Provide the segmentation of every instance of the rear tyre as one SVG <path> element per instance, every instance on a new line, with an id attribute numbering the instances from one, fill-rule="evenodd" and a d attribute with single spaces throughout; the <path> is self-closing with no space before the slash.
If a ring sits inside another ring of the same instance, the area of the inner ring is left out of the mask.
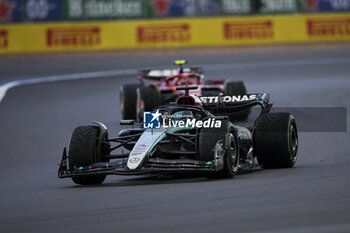
<path id="1" fill-rule="evenodd" d="M 234 82 L 228 82 L 225 84 L 224 95 L 246 95 L 247 93 L 246 87 L 243 81 L 238 81 Z M 249 115 L 251 110 L 249 109 L 244 109 L 246 110 L 242 110 L 229 116 L 231 121 L 243 121 L 248 119 Z"/>
<path id="2" fill-rule="evenodd" d="M 231 125 L 227 120 L 222 122 L 221 128 L 202 128 L 199 133 L 198 148 L 199 154 L 197 159 L 203 161 L 212 161 L 217 158 L 223 157 L 223 168 L 215 173 L 211 173 L 207 174 L 207 178 L 212 179 L 227 178 L 231 178 L 237 173 L 239 165 L 239 156 L 238 143 L 235 136 L 233 127 Z"/>
<path id="3" fill-rule="evenodd" d="M 288 113 L 264 113 L 259 116 L 255 122 L 254 137 L 254 153 L 257 157 L 259 164 L 264 168 L 289 168 L 293 167 L 297 159 L 298 139 L 297 126 L 294 117 Z"/>
<path id="4" fill-rule="evenodd" d="M 122 119 L 136 119 L 136 102 L 137 98 L 136 93 L 136 89 L 142 85 L 138 84 L 125 84 L 127 85 L 122 85 L 120 88 L 120 108 L 122 116 Z"/>
<path id="5" fill-rule="evenodd" d="M 69 148 L 69 169 L 74 170 L 77 168 L 87 166 L 101 161 L 101 154 L 98 150 L 99 132 L 99 127 L 93 126 L 82 126 L 75 128 L 72 135 Z M 105 179 L 107 175 L 89 175 L 87 176 L 73 176 L 72 179 L 76 184 L 86 185 L 90 185 L 101 184 Z"/>
<path id="6" fill-rule="evenodd" d="M 137 107 L 136 106 L 137 112 L 137 120 L 139 123 L 143 119 L 143 115 L 144 111 L 151 111 L 156 107 L 160 105 L 160 94 L 157 88 L 155 87 L 140 86 L 136 91 L 137 99 L 136 103 Z"/>

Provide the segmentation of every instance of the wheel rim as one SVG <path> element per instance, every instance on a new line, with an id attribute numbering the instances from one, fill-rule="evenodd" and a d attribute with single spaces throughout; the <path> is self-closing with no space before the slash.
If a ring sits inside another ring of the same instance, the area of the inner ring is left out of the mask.
<path id="1" fill-rule="evenodd" d="M 217 159 L 222 158 L 224 155 L 225 150 L 224 149 L 224 144 L 223 140 L 220 140 L 216 143 L 214 153 L 215 153 L 214 155 L 215 157 L 213 158 Z"/>
<path id="2" fill-rule="evenodd" d="M 235 139 L 232 133 L 230 133 L 229 136 L 229 153 L 228 155 L 231 161 L 231 167 L 233 171 L 236 171 L 238 169 L 238 165 L 239 159 L 237 153 L 237 151 Z"/>
<path id="3" fill-rule="evenodd" d="M 291 124 L 289 133 L 290 147 L 290 151 L 291 159 L 296 160 L 297 151 L 298 145 L 298 141 L 297 132 L 295 126 L 292 124 Z"/>

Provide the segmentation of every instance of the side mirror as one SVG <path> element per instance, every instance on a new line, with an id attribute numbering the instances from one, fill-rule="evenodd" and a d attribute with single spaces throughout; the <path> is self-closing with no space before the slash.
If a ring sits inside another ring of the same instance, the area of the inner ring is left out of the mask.
<path id="1" fill-rule="evenodd" d="M 135 124 L 135 120 L 121 120 L 120 123 L 120 125 L 134 125 Z"/>

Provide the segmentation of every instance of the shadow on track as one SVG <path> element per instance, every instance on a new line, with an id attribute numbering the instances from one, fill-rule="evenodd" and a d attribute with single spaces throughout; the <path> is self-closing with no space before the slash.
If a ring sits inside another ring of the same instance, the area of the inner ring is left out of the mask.
<path id="1" fill-rule="evenodd" d="M 176 175 L 157 175 L 143 176 L 130 178 L 119 180 L 116 182 L 109 183 L 105 183 L 98 185 L 75 185 L 65 188 L 77 188 L 110 187 L 116 187 L 121 186 L 119 187 L 135 186 L 158 185 L 177 184 L 192 183 L 207 182 L 224 181 L 228 181 L 232 179 L 213 179 L 208 179 L 202 175 L 197 175 L 180 174 Z M 241 170 L 237 175 L 245 175 L 261 171 L 264 169 L 256 168 L 254 169 Z M 237 179 L 237 177 L 233 178 L 233 179 Z"/>

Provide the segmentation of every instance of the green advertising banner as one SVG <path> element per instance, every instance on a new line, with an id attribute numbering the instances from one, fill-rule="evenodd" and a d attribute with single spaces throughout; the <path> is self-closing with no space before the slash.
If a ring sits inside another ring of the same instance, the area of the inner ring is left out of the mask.
<path id="1" fill-rule="evenodd" d="M 127 18 L 139 18 L 143 17 L 142 1 L 138 0 L 66 0 L 65 4 L 64 17 L 66 19 L 104 19 Z"/>
<path id="2" fill-rule="evenodd" d="M 302 12 L 303 10 L 303 0 L 261 0 L 262 4 L 262 6 L 259 11 L 259 12 L 263 14 L 276 13 L 289 13 Z"/>
<path id="3" fill-rule="evenodd" d="M 156 2 L 154 2 L 151 0 L 144 0 L 143 11 L 145 19 L 146 18 L 154 18 L 156 15 Z"/>
<path id="4" fill-rule="evenodd" d="M 250 1 L 248 0 L 222 0 L 222 12 L 225 14 L 248 14 L 251 12 L 251 8 Z"/>

